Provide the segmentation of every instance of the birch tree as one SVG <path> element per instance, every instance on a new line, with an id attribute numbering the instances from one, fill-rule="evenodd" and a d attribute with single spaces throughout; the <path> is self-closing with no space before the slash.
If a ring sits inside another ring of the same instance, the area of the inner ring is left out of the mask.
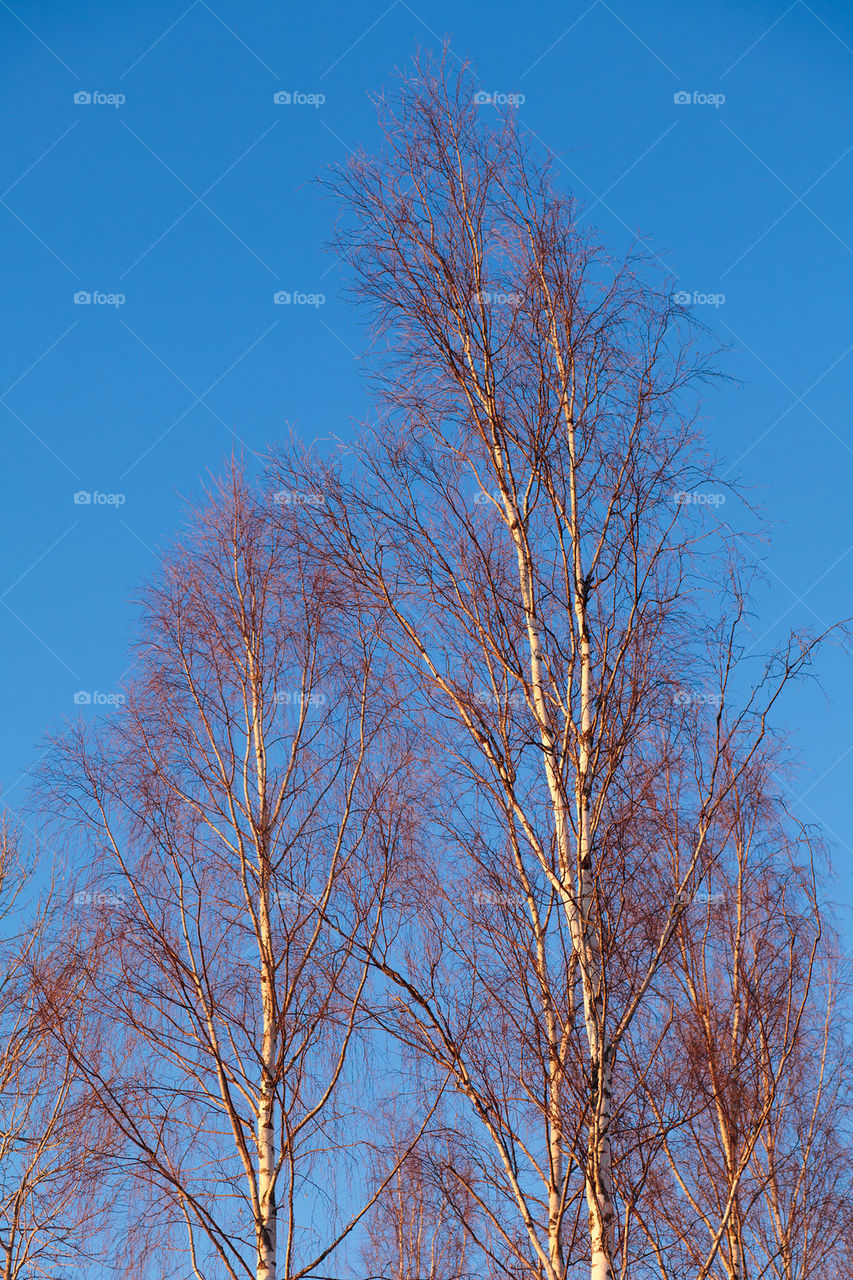
<path id="1" fill-rule="evenodd" d="M 51 926 L 56 904 L 51 899 L 49 873 L 37 884 L 35 858 L 26 854 L 14 824 L 4 817 L 0 822 L 0 1036 L 0 1264 L 3 1280 L 56 1275 L 66 1265 L 84 1262 L 93 1255 L 92 1242 L 103 1219 L 98 1202 L 107 1140 L 88 1091 L 69 1056 L 58 1051 L 40 997 L 39 970 L 48 963 L 52 948 Z"/>
<path id="2" fill-rule="evenodd" d="M 851 1092 L 849 1017 L 843 1017 L 843 989 L 834 970 L 827 966 L 802 1044 L 794 1070 L 774 1100 L 773 1110 L 754 1157 L 754 1180 L 761 1188 L 761 1201 L 752 1232 L 751 1271 L 778 1280 L 805 1280 L 812 1275 L 833 1271 L 840 1277 L 850 1276 L 853 1267 L 853 1098 Z"/>
<path id="3" fill-rule="evenodd" d="M 669 283 L 636 253 L 616 263 L 583 225 L 582 210 L 557 188 L 551 166 L 532 153 L 510 114 L 485 116 L 471 77 L 425 61 L 382 108 L 383 149 L 374 157 L 357 154 L 330 181 L 342 204 L 337 250 L 373 323 L 381 417 L 339 461 L 282 450 L 273 466 L 278 483 L 317 496 L 307 514 L 317 557 L 348 577 L 363 608 L 382 618 L 382 636 L 406 687 L 406 710 L 444 762 L 431 828 L 443 859 L 424 857 L 418 946 L 373 949 L 373 962 L 397 988 L 398 1034 L 446 1074 L 469 1104 L 481 1180 L 479 1207 L 501 1244 L 495 1267 L 557 1280 L 588 1266 L 592 1280 L 612 1280 L 621 1252 L 614 1141 L 631 1142 L 625 1041 L 675 942 L 680 920 L 729 836 L 725 799 L 760 751 L 780 688 L 807 662 L 812 642 L 796 638 L 753 677 L 739 663 L 747 584 L 719 514 L 729 492 L 718 483 L 695 423 L 695 385 L 705 368 Z"/>
<path id="4" fill-rule="evenodd" d="M 347 1193 L 345 1171 L 359 1147 L 358 1121 L 370 1098 L 370 1075 L 352 1076 L 351 1057 L 365 1035 L 362 1005 L 372 941 L 382 917 L 381 880 L 367 877 L 369 825 L 406 763 L 404 743 L 389 748 L 373 687 L 381 675 L 372 664 L 368 638 L 353 634 L 330 576 L 299 563 L 296 507 L 289 529 L 268 519 L 272 495 L 258 496 L 235 469 L 189 517 L 187 534 L 165 561 L 143 600 L 134 681 L 119 715 L 92 731 L 74 730 L 59 741 L 47 784 L 67 839 L 75 834 L 78 865 L 87 869 L 76 897 L 83 905 L 50 996 L 58 1013 L 82 1002 L 99 1035 L 66 1036 L 67 1047 L 121 1137 L 123 1162 L 133 1172 L 147 1225 L 158 1221 L 174 1245 L 181 1230 L 193 1275 L 295 1280 L 315 1270 L 346 1237 L 372 1200 L 374 1192 Z"/>
<path id="5" fill-rule="evenodd" d="M 849 1152 L 844 1155 L 845 1105 L 833 987 L 823 981 L 830 955 L 815 878 L 822 855 L 771 793 L 768 772 L 728 797 L 732 810 L 731 837 L 711 872 L 706 893 L 694 899 L 679 925 L 676 939 L 646 1013 L 664 1027 L 657 1056 L 640 1080 L 648 1112 L 645 1155 L 659 1151 L 663 1158 L 624 1200 L 642 1228 L 662 1277 L 716 1275 L 731 1280 L 763 1275 L 809 1274 L 813 1264 L 826 1265 L 843 1238 L 845 1214 L 838 1211 L 849 1179 Z M 834 1125 L 837 1144 L 831 1161 L 826 1144 Z"/>
<path id="6" fill-rule="evenodd" d="M 475 1225 L 476 1207 L 470 1199 L 458 1214 L 454 1198 L 445 1193 L 447 1162 L 459 1157 L 453 1143 L 442 1143 L 440 1136 L 435 1136 L 413 1147 L 409 1129 L 403 1138 L 395 1132 L 392 1120 L 390 1125 L 397 1168 L 393 1178 L 386 1187 L 368 1221 L 368 1240 L 362 1252 L 365 1274 L 385 1280 L 467 1280 L 478 1273 L 472 1259 L 471 1235 Z"/>

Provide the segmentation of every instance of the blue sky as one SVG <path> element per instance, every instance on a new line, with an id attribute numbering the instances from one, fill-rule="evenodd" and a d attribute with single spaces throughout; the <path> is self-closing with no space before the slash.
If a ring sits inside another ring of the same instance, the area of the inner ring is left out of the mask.
<path id="1" fill-rule="evenodd" d="M 540 0 L 535 6 L 429 0 L 303 6 L 214 0 L 63 4 L 53 0 L 0 0 L 4 152 L 0 161 L 0 250 L 8 321 L 0 354 L 2 457 L 0 632 L 5 729 L 0 744 L 4 803 L 19 808 L 47 725 L 96 708 L 75 706 L 74 693 L 114 695 L 127 669 L 133 594 L 182 520 L 181 500 L 237 446 L 259 453 L 294 427 L 308 439 L 347 434 L 368 408 L 358 357 L 366 336 L 341 294 L 338 263 L 322 249 L 333 213 L 311 178 L 354 146 L 378 141 L 370 98 L 410 59 L 417 43 L 435 47 L 446 34 L 455 53 L 473 58 L 485 91 L 519 94 L 522 125 L 557 156 L 561 175 L 617 250 L 640 231 L 696 302 L 696 312 L 728 347 L 718 364 L 737 381 L 711 388 L 704 410 L 709 437 L 773 522 L 754 625 L 756 652 L 781 640 L 787 627 L 822 627 L 853 612 L 853 522 L 850 517 L 853 236 L 849 198 L 853 161 L 853 11 L 840 0 L 732 2 Z M 851 898 L 853 723 L 849 658 L 831 649 L 816 664 L 823 688 L 804 686 L 787 697 L 782 713 L 807 764 L 791 797 L 802 820 L 821 824 L 834 845 L 837 897 Z M 276 292 L 325 297 L 277 306 Z"/>

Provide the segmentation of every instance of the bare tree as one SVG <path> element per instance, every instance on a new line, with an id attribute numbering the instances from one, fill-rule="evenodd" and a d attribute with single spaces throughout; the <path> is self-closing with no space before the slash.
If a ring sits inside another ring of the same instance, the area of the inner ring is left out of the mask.
<path id="1" fill-rule="evenodd" d="M 104 1134 L 85 1084 L 67 1054 L 58 1052 L 41 1004 L 38 971 L 50 961 L 52 908 L 49 879 L 41 884 L 41 900 L 33 901 L 36 889 L 35 859 L 24 856 L 17 831 L 5 816 L 0 821 L 0 918 L 4 931 L 0 948 L 0 1250 L 3 1280 L 40 1276 L 55 1277 L 66 1264 L 83 1261 L 92 1254 L 89 1246 L 99 1224 L 98 1179 L 104 1161 Z"/>
<path id="2" fill-rule="evenodd" d="M 368 1241 L 362 1253 L 365 1274 L 388 1280 L 467 1280 L 476 1273 L 471 1263 L 471 1234 L 475 1227 L 476 1207 L 470 1200 L 459 1216 L 452 1198 L 445 1193 L 447 1163 L 458 1158 L 453 1141 L 443 1143 L 437 1134 L 413 1147 L 411 1130 L 407 1128 L 403 1139 L 396 1135 L 394 1120 L 390 1118 L 392 1145 L 398 1164 L 396 1173 L 378 1200 L 367 1226 Z"/>
<path id="3" fill-rule="evenodd" d="M 749 579 L 719 510 L 727 498 L 695 424 L 696 383 L 707 370 L 671 288 L 638 254 L 614 263 L 507 116 L 485 121 L 470 76 L 423 63 L 383 112 L 385 150 L 378 160 L 357 156 L 332 182 L 344 202 L 338 247 L 377 323 L 385 420 L 333 464 L 291 447 L 273 461 L 278 503 L 262 506 L 238 473 L 220 487 L 147 595 L 137 674 L 125 710 L 99 732 L 66 737 L 50 774 L 66 830 L 77 829 L 88 874 L 63 955 L 43 980 L 50 1025 L 117 1132 L 154 1228 L 185 1230 L 193 1274 L 308 1280 L 363 1221 L 372 1236 L 367 1259 L 389 1280 L 445 1280 L 474 1257 L 491 1277 L 691 1280 L 805 1276 L 850 1234 L 843 1204 L 814 1162 L 834 1154 L 844 1092 L 832 1018 L 818 1028 L 814 1005 L 821 938 L 808 843 L 770 793 L 774 707 L 786 683 L 806 667 L 816 642 L 796 636 L 754 674 L 743 653 Z M 368 1050 L 391 1034 L 402 1047 L 409 1093 L 463 1105 L 445 1145 L 394 1142 L 370 1178 L 366 1158 L 384 1144 L 366 1125 L 383 1057 Z"/>
<path id="4" fill-rule="evenodd" d="M 278 484 L 312 497 L 304 512 L 319 563 L 335 564 L 368 616 L 381 617 L 382 635 L 406 689 L 406 714 L 433 743 L 440 779 L 429 821 L 439 855 L 422 857 L 416 944 L 374 947 L 372 959 L 396 988 L 396 1030 L 470 1103 L 476 1180 L 459 1182 L 491 1225 L 498 1269 L 561 1280 L 586 1260 L 593 1280 L 611 1280 L 622 1252 L 615 1162 L 630 1148 L 636 1090 L 624 1046 L 676 940 L 681 920 L 730 837 L 732 814 L 724 802 L 762 753 L 769 713 L 784 683 L 807 662 L 812 642 L 794 639 L 734 704 L 733 687 L 745 688 L 738 644 L 746 590 L 719 511 L 725 498 L 693 424 L 692 387 L 705 370 L 669 288 L 637 255 L 615 264 L 581 225 L 580 209 L 556 190 L 549 167 L 532 156 L 510 115 L 486 124 L 470 76 L 425 62 L 383 108 L 384 151 L 376 158 L 357 156 L 331 182 L 343 202 L 338 246 L 384 345 L 379 377 L 385 417 L 337 464 L 282 450 L 274 466 Z"/>
<path id="5" fill-rule="evenodd" d="M 267 510 L 236 469 L 191 518 L 189 531 L 145 596 L 135 679 L 122 712 L 92 733 L 79 730 L 60 740 L 48 780 L 66 834 L 75 828 L 88 878 L 78 892 L 77 928 L 50 994 L 59 1015 L 83 1002 L 87 1015 L 85 1036 L 66 1035 L 67 1046 L 121 1137 L 123 1159 L 145 1193 L 145 1220 L 184 1230 L 193 1275 L 296 1279 L 314 1270 L 344 1239 L 373 1199 L 375 1191 L 348 1193 L 344 1174 L 359 1146 L 358 1117 L 370 1100 L 370 1078 L 351 1071 L 352 1053 L 365 1034 L 362 1004 L 370 953 L 382 916 L 382 876 L 371 880 L 370 824 L 403 776 L 406 743 L 387 741 L 368 640 L 354 632 L 332 577 L 300 563 L 296 524 L 272 526 Z"/>
<path id="6" fill-rule="evenodd" d="M 849 1039 L 844 1030 L 850 1018 L 841 1019 L 840 986 L 834 973 L 828 968 L 801 1039 L 796 1060 L 782 1088 L 777 1089 L 771 1113 L 753 1157 L 752 1181 L 761 1188 L 761 1200 L 750 1226 L 750 1273 L 779 1280 L 804 1280 L 823 1273 L 849 1277 L 853 1263 L 853 1112 L 849 1063 Z"/>
<path id="7" fill-rule="evenodd" d="M 692 901 L 636 1030 L 642 1059 L 652 1028 L 658 1026 L 656 1058 L 637 1076 L 648 1111 L 641 1175 L 622 1200 L 641 1226 L 663 1277 L 722 1275 L 728 1280 L 778 1273 L 776 1265 L 809 1255 L 820 1240 L 822 1263 L 828 1262 L 843 1225 L 842 1196 L 828 1185 L 825 1144 L 830 1116 L 839 1127 L 844 1117 L 839 1064 L 832 1066 L 837 1028 L 819 978 L 828 959 L 815 878 L 816 851 L 770 791 L 767 771 L 734 789 L 726 801 L 732 812 L 731 834 L 707 881 L 707 891 Z M 837 1162 L 833 1175 L 846 1182 L 844 1161 Z"/>

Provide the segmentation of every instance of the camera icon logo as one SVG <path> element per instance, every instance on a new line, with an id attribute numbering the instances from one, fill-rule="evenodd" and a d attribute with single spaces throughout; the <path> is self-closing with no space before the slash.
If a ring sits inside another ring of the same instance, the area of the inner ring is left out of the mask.
<path id="1" fill-rule="evenodd" d="M 490 92 L 478 91 L 474 95 L 473 100 L 475 104 L 480 105 L 491 103 L 492 99 Z"/>
<path id="2" fill-rule="evenodd" d="M 274 294 L 274 303 L 278 305 L 285 305 L 291 303 L 291 293 L 286 291 L 279 291 Z"/>
<path id="3" fill-rule="evenodd" d="M 692 301 L 692 297 L 691 293 L 685 290 L 679 290 L 674 295 L 674 302 L 679 305 L 689 305 Z"/>
<path id="4" fill-rule="evenodd" d="M 73 701 L 75 705 L 91 705 L 92 697 L 90 691 L 77 691 L 73 696 Z"/>
<path id="5" fill-rule="evenodd" d="M 74 293 L 74 299 L 73 297 L 74 304 L 91 304 L 91 292 L 83 290 L 79 290 Z"/>
<path id="6" fill-rule="evenodd" d="M 691 103 L 691 94 L 686 91 L 676 91 L 673 96 L 674 103 L 678 105 L 683 105 Z"/>
<path id="7" fill-rule="evenodd" d="M 73 100 L 75 104 L 80 105 L 90 104 L 92 100 L 92 96 L 90 92 L 86 91 L 78 91 L 74 93 Z"/>
<path id="8" fill-rule="evenodd" d="M 274 94 L 273 100 L 276 105 L 286 105 L 291 103 L 291 93 L 287 91 L 279 91 Z"/>
<path id="9" fill-rule="evenodd" d="M 92 496 L 90 492 L 86 491 L 77 491 L 74 495 L 73 500 L 75 505 L 87 505 L 91 504 Z"/>

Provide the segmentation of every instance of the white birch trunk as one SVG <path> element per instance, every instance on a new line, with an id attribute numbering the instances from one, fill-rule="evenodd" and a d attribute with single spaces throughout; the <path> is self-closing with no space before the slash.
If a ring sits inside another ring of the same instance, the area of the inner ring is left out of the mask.
<path id="1" fill-rule="evenodd" d="M 275 1168 L 275 1150 L 271 1098 L 267 1095 L 262 1098 L 258 1119 L 258 1170 L 259 1220 L 257 1224 L 257 1280 L 276 1280 L 277 1212 L 276 1208 L 274 1178 Z"/>
<path id="2" fill-rule="evenodd" d="M 577 835 L 577 867 L 580 928 L 581 968 L 585 1021 L 590 1064 L 591 1090 L 585 1192 L 589 1216 L 591 1280 L 612 1280 L 615 1214 L 613 1199 L 610 1125 L 612 1112 L 612 1056 L 607 1045 L 604 1021 L 604 976 L 600 948 L 593 918 L 593 880 L 591 826 L 591 753 L 594 723 L 593 673 L 587 602 L 588 587 L 582 559 L 576 480 L 575 424 L 567 405 L 566 422 L 571 465 L 569 475 L 574 587 L 574 607 L 580 666 L 580 726 L 575 792 Z"/>
<path id="3" fill-rule="evenodd" d="M 263 736 L 262 703 L 254 648 L 250 644 L 248 658 L 253 691 L 252 724 L 259 808 L 256 834 L 259 880 L 259 897 L 257 917 L 263 1026 L 261 1060 L 261 1085 L 259 1095 L 256 1138 L 258 1173 L 256 1236 L 257 1244 L 257 1280 L 276 1280 L 277 1262 L 276 1151 L 274 1117 L 275 1093 L 274 1085 L 278 1042 L 276 1024 L 275 971 L 270 913 L 270 871 L 266 758 Z"/>
<path id="4" fill-rule="evenodd" d="M 269 927 L 268 893 L 264 893 L 261 904 L 262 952 L 262 990 L 264 1023 L 262 1057 L 262 1077 L 257 1126 L 258 1182 L 257 1263 L 256 1280 L 276 1280 L 277 1268 L 277 1215 L 275 1191 L 276 1157 L 274 1122 L 274 1058 L 276 1043 L 273 1022 L 273 995 L 267 967 L 271 958 L 271 943 Z"/>

